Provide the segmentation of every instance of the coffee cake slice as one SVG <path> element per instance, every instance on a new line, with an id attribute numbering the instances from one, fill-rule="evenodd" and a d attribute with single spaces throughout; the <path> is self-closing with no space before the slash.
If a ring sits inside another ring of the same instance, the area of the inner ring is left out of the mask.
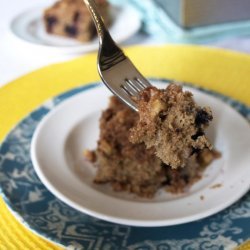
<path id="1" fill-rule="evenodd" d="M 94 183 L 101 185 L 107 184 L 112 186 L 113 189 L 118 192 L 125 191 L 135 194 L 140 197 L 152 198 L 159 189 L 163 188 L 172 193 L 182 193 L 195 182 L 199 180 L 206 166 L 219 156 L 215 150 L 204 149 L 194 154 L 188 159 L 184 168 L 173 169 L 168 165 L 162 162 L 155 154 L 153 148 L 147 149 L 144 143 L 133 144 L 129 141 L 130 129 L 138 123 L 139 115 L 122 102 L 117 97 L 112 97 L 107 109 L 103 111 L 100 120 L 100 133 L 96 150 L 91 151 L 85 150 L 84 155 L 86 159 L 94 163 L 97 171 L 94 179 Z"/>

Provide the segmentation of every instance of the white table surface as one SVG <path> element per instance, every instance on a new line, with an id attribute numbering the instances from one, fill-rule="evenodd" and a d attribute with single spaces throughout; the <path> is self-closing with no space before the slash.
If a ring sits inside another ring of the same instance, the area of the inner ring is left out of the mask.
<path id="1" fill-rule="evenodd" d="M 38 48 L 30 48 L 14 36 L 11 32 L 9 28 L 11 20 L 19 13 L 27 9 L 35 6 L 44 1 L 40 0 L 33 1 L 27 0 L 14 0 L 8 1 L 4 0 L 0 0 L 0 87 L 6 84 L 10 81 L 22 75 L 46 65 L 71 59 L 82 54 L 52 54 L 49 52 L 42 51 Z M 240 37 L 217 41 L 210 45 L 226 48 L 239 51 L 246 53 L 250 53 L 250 37 Z M 146 44 L 159 44 L 159 42 L 153 37 L 141 34 L 136 34 L 121 45 Z"/>

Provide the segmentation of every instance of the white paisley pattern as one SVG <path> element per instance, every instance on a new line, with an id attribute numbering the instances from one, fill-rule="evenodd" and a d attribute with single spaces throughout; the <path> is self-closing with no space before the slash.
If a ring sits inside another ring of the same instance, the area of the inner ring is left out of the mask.
<path id="1" fill-rule="evenodd" d="M 49 101 L 32 113 L 21 122 L 11 131 L 2 144 L 0 150 L 0 179 L 1 193 L 7 204 L 21 221 L 32 230 L 57 243 L 64 246 L 69 250 L 84 249 L 90 250 L 95 249 L 120 250 L 166 250 L 170 249 L 183 250 L 209 249 L 212 250 L 233 249 L 240 243 L 250 238 L 250 193 L 246 194 L 242 199 L 227 209 L 215 215 L 205 219 L 194 222 L 176 226 L 153 228 L 142 228 L 125 226 L 106 222 L 81 213 L 73 209 L 59 200 L 48 191 L 36 176 L 30 158 L 29 152 L 31 139 L 35 129 L 41 119 L 45 115 L 59 103 L 73 95 L 97 86 L 98 85 L 89 85 L 68 92 Z M 236 108 L 241 114 L 250 119 L 250 108 L 243 105 L 238 102 L 221 95 L 204 90 L 201 90 L 216 96 Z"/>

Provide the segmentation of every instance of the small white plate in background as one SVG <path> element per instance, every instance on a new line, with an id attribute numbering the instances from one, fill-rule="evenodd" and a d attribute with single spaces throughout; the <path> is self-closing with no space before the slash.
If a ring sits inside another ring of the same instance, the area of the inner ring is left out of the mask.
<path id="1" fill-rule="evenodd" d="M 88 52 L 98 49 L 98 39 L 96 38 L 89 42 L 81 43 L 73 39 L 61 37 L 56 35 L 48 34 L 45 30 L 42 18 L 44 9 L 49 6 L 41 6 L 26 10 L 15 17 L 12 21 L 10 25 L 10 29 L 12 34 L 17 38 L 24 42 L 34 46 L 45 49 L 54 50 L 66 53 Z M 126 40 L 136 33 L 140 29 L 141 23 L 140 19 L 137 13 L 131 6 L 127 5 L 120 6 L 111 6 L 111 13 L 113 21 L 109 28 L 111 35 L 116 42 L 120 43 Z"/>

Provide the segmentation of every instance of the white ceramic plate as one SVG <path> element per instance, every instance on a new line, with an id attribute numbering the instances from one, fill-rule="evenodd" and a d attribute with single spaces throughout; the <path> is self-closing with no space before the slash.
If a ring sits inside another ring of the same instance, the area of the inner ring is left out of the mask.
<path id="1" fill-rule="evenodd" d="M 160 189 L 152 200 L 138 198 L 125 192 L 119 193 L 112 191 L 109 185 L 97 185 L 92 183 L 96 169 L 89 163 L 84 160 L 83 150 L 95 148 L 98 135 L 98 120 L 101 112 L 107 105 L 110 92 L 102 85 L 85 92 L 75 95 L 57 107 L 42 120 L 33 137 L 31 147 L 31 155 L 35 170 L 42 181 L 51 192 L 67 204 L 85 213 L 105 220 L 122 224 L 141 226 L 158 226 L 179 224 L 203 218 L 222 210 L 237 200 L 248 191 L 250 184 L 249 176 L 250 172 L 249 164 L 250 160 L 250 128 L 246 120 L 232 108 L 216 98 L 191 88 L 197 102 L 203 106 L 207 105 L 211 107 L 214 115 L 214 119 L 208 131 L 208 135 L 216 148 L 222 152 L 222 158 L 213 162 L 204 173 L 203 178 L 194 185 L 185 193 L 181 195 L 172 195 Z M 159 88 L 162 84 L 155 82 Z M 213 186 L 221 186 L 216 188 Z"/>
<path id="2" fill-rule="evenodd" d="M 82 43 L 78 42 L 73 39 L 60 37 L 55 35 L 47 34 L 44 27 L 42 19 L 43 12 L 47 5 L 43 5 L 38 7 L 27 10 L 21 13 L 13 19 L 10 25 L 10 29 L 13 34 L 22 41 L 30 45 L 39 46 L 39 48 L 50 49 L 66 53 L 87 52 L 98 49 L 98 39 L 96 38 L 90 42 Z M 111 11 L 113 22 L 109 29 L 110 32 L 114 40 L 118 43 L 123 42 L 134 34 L 139 30 L 141 24 L 139 16 L 133 8 L 127 5 L 122 6 L 112 6 Z"/>

